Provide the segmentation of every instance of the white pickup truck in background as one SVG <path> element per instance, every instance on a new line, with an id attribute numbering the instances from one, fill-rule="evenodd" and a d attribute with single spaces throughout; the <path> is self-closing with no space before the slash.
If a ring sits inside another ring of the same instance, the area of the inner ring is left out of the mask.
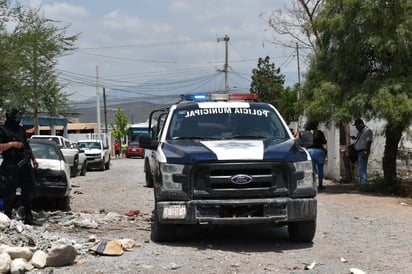
<path id="1" fill-rule="evenodd" d="M 58 145 L 61 150 L 63 154 L 65 159 L 70 166 L 71 177 L 75 177 L 79 174 L 81 175 L 85 175 L 83 165 L 87 169 L 86 157 L 83 154 L 85 153 L 77 147 L 72 146 L 71 141 L 66 138 L 62 136 L 54 135 L 33 135 L 30 139 L 43 139 L 53 141 Z"/>
<path id="2" fill-rule="evenodd" d="M 110 168 L 110 152 L 108 147 L 100 140 L 79 140 L 77 143 L 80 149 L 84 151 L 86 155 L 88 168 L 96 168 L 102 171 Z"/>

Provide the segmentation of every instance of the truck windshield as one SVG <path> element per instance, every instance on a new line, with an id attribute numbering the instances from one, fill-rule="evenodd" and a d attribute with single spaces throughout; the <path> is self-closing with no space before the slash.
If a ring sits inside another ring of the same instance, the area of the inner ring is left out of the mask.
<path id="1" fill-rule="evenodd" d="M 79 147 L 83 149 L 95 149 L 93 148 L 100 149 L 101 147 L 101 146 L 99 142 L 78 142 Z"/>
<path id="2" fill-rule="evenodd" d="M 256 139 L 273 138 L 281 139 L 290 138 L 285 127 L 280 118 L 274 110 L 265 104 L 256 104 L 254 105 L 244 104 L 239 107 L 228 106 L 224 107 L 215 106 L 211 104 L 207 107 L 202 107 L 194 104 L 186 108 L 180 107 L 174 111 L 170 125 L 168 129 L 167 139 L 177 140 L 190 139 L 248 139 L 252 138 Z"/>

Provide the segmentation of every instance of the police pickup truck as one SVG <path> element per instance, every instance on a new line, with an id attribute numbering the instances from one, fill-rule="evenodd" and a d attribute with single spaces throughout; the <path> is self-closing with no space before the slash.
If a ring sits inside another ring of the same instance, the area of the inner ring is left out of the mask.
<path id="1" fill-rule="evenodd" d="M 264 224 L 268 225 L 287 226 L 290 239 L 294 241 L 309 242 L 313 240 L 316 230 L 317 205 L 315 184 L 312 169 L 311 159 L 307 151 L 295 141 L 287 125 L 273 105 L 257 101 L 256 94 L 202 94 L 200 95 L 182 96 L 182 100 L 167 110 L 167 115 L 156 134 L 145 134 L 140 136 L 140 145 L 151 151 L 151 164 L 145 170 L 147 178 L 153 182 L 155 201 L 151 237 L 155 241 L 174 241 L 176 237 L 176 226 L 181 225 L 206 224 L 223 225 Z"/>

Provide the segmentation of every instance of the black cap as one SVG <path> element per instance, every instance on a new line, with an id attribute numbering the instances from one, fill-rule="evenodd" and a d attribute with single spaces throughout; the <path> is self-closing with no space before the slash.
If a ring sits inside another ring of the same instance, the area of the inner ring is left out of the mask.
<path id="1" fill-rule="evenodd" d="M 353 125 L 354 126 L 361 124 L 364 124 L 363 120 L 359 118 L 357 119 L 356 119 Z"/>

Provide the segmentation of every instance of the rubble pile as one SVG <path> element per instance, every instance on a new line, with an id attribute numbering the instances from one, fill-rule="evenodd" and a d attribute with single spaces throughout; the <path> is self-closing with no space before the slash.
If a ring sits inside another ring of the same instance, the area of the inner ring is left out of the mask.
<path id="1" fill-rule="evenodd" d="M 93 235 L 83 238 L 75 233 L 67 239 L 67 235 L 61 232 L 63 228 L 67 230 L 82 229 L 97 229 L 102 223 L 118 222 L 126 217 L 115 213 L 100 214 L 63 212 L 57 211 L 58 212 L 40 213 L 35 213 L 36 221 L 36 225 L 32 226 L 23 224 L 22 220 L 19 220 L 18 213 L 16 219 L 10 219 L 4 214 L 0 212 L 0 273 L 23 273 L 35 269 L 42 269 L 48 267 L 55 267 L 66 266 L 75 264 L 77 255 L 84 254 L 120 256 L 125 251 L 129 251 L 138 245 L 131 239 L 99 240 Z"/>

